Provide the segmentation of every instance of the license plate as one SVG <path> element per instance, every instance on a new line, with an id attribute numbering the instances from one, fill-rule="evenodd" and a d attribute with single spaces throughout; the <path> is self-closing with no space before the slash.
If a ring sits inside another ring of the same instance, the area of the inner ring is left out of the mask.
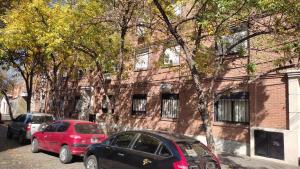
<path id="1" fill-rule="evenodd" d="M 91 141 L 91 143 L 98 143 L 98 138 L 92 138 Z"/>

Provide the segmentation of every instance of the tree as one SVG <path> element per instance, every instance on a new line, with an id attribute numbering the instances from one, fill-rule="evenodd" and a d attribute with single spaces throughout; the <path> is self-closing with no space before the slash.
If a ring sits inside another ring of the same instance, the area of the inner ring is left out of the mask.
<path id="1" fill-rule="evenodd" d="M 280 63 L 276 65 L 272 69 L 259 74 L 255 72 L 255 63 L 249 63 L 244 65 L 248 72 L 248 77 L 242 82 L 238 84 L 233 84 L 222 91 L 231 90 L 252 83 L 259 78 L 276 71 L 299 66 L 299 64 L 294 59 L 299 57 L 299 29 L 299 2 L 295 1 L 283 1 L 255 0 L 251 1 L 243 0 L 197 0 L 188 2 L 177 0 L 175 5 L 186 5 L 186 12 L 178 17 L 174 15 L 174 5 L 168 1 L 160 0 L 154 0 L 148 5 L 154 5 L 153 13 L 159 16 L 164 23 L 163 27 L 167 30 L 166 36 L 173 37 L 183 50 L 183 55 L 196 88 L 198 99 L 198 111 L 200 112 L 206 134 L 207 142 L 210 148 L 214 150 L 214 139 L 212 133 L 212 123 L 213 115 L 211 110 L 209 110 L 209 106 L 213 104 L 216 84 L 216 80 L 220 77 L 225 66 L 225 57 L 231 55 L 231 51 L 240 44 L 249 39 L 253 39 L 256 37 L 266 35 L 273 35 L 273 41 L 278 42 L 278 37 L 285 37 L 288 48 L 288 55 L 282 55 L 277 61 Z M 234 23 L 237 25 L 246 21 L 249 27 L 250 33 L 233 44 L 228 45 L 219 41 L 223 35 L 229 34 L 230 25 Z M 214 39 L 226 47 L 220 56 L 215 51 L 215 45 L 207 46 L 207 38 Z M 238 55 L 242 55 L 244 51 L 240 51 Z M 267 16 L 269 21 L 264 20 Z M 188 32 L 187 29 L 192 31 Z"/>

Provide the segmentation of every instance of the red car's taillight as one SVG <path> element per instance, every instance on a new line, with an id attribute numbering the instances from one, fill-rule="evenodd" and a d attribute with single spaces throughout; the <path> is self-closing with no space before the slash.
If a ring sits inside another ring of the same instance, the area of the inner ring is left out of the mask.
<path id="1" fill-rule="evenodd" d="M 188 164 L 184 155 L 179 146 L 175 143 L 174 143 L 176 147 L 181 159 L 179 160 L 181 161 L 174 162 L 173 165 L 174 169 L 188 169 Z"/>

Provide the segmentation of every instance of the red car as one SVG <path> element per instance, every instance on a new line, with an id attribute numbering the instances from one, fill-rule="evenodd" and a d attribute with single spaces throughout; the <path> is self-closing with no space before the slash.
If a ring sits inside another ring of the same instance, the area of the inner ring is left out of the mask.
<path id="1" fill-rule="evenodd" d="M 36 153 L 40 150 L 44 150 L 56 153 L 59 153 L 59 158 L 62 163 L 67 163 L 71 162 L 73 156 L 80 156 L 84 155 L 87 147 L 91 144 L 95 143 L 99 143 L 105 140 L 107 136 L 103 134 L 98 128 L 97 124 L 92 122 L 76 120 L 62 120 L 60 121 L 56 121 L 40 131 L 33 134 L 31 142 L 32 148 L 32 152 Z"/>

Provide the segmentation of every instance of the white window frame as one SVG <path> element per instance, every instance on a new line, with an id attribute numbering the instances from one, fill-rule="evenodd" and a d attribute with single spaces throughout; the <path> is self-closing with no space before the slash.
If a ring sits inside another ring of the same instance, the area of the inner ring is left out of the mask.
<path id="1" fill-rule="evenodd" d="M 246 31 L 247 30 L 238 32 L 225 36 L 221 36 L 221 38 L 217 44 L 217 55 L 220 55 L 225 54 L 225 53 L 230 46 L 236 43 L 243 38 L 248 36 L 248 32 Z M 247 52 L 248 46 L 248 40 L 246 40 L 237 45 L 228 52 L 228 54 L 231 54 L 238 53 L 241 47 L 246 52 Z"/>
<path id="2" fill-rule="evenodd" d="M 167 48 L 164 50 L 164 65 L 170 65 L 175 66 L 180 64 L 180 49 L 181 49 L 179 45 L 178 46 Z"/>
<path id="3" fill-rule="evenodd" d="M 148 66 L 149 62 L 149 51 L 145 51 L 147 52 L 144 52 L 136 54 L 135 63 L 135 69 L 136 71 L 143 70 L 147 70 L 149 65 Z M 140 60 L 141 59 L 143 60 Z"/>
<path id="4" fill-rule="evenodd" d="M 249 95 L 248 98 L 235 98 L 231 97 L 227 98 L 222 98 L 218 100 L 217 101 L 215 107 L 215 121 L 221 122 L 238 123 L 249 123 L 250 118 L 249 103 Z"/>

